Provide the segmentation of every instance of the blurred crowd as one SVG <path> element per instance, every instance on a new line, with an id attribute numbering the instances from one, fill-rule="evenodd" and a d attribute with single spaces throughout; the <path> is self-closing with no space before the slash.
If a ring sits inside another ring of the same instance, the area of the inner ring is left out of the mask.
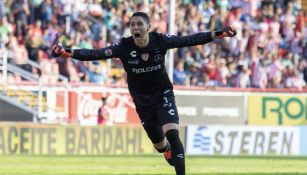
<path id="1" fill-rule="evenodd" d="M 307 13 L 300 8 L 300 0 L 176 0 L 176 18 L 175 35 L 187 35 L 199 32 L 207 32 L 221 29 L 225 26 L 229 25 L 236 29 L 238 33 L 236 37 L 217 40 L 209 44 L 176 49 L 175 56 L 173 77 L 174 85 L 213 87 L 237 87 L 244 88 L 248 87 L 261 88 L 301 88 L 306 86 L 307 78 Z M 125 75 L 121 63 L 118 59 L 84 62 L 68 59 L 55 59 L 50 57 L 50 48 L 58 32 L 62 34 L 60 39 L 65 46 L 76 48 L 86 48 L 93 49 L 105 47 L 115 42 L 119 42 L 120 38 L 129 36 L 129 18 L 134 11 L 143 11 L 149 14 L 151 22 L 151 29 L 158 32 L 164 33 L 168 32 L 169 5 L 163 0 L 0 0 L 0 49 L 7 52 L 9 62 L 40 76 L 47 82 L 59 82 L 59 74 L 67 77 L 70 82 L 85 82 L 103 84 L 125 85 Z M 9 81 L 22 81 L 21 77 L 17 75 L 9 75 Z M 33 66 L 28 64 L 29 60 L 38 63 L 42 69 Z"/>

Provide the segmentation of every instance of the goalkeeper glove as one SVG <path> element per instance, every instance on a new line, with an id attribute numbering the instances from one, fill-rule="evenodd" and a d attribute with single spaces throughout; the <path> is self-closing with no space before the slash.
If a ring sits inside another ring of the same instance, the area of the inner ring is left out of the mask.
<path id="1" fill-rule="evenodd" d="M 60 45 L 56 44 L 57 45 L 53 45 L 51 51 L 51 56 L 54 57 L 59 57 L 59 56 L 63 58 L 69 58 L 73 56 L 72 50 L 69 48 L 65 48 Z"/>
<path id="2" fill-rule="evenodd" d="M 215 34 L 215 35 L 217 39 L 221 39 L 225 37 L 233 37 L 237 34 L 236 30 L 234 30 L 229 26 L 228 26 L 224 28 L 220 31 L 216 31 Z"/>

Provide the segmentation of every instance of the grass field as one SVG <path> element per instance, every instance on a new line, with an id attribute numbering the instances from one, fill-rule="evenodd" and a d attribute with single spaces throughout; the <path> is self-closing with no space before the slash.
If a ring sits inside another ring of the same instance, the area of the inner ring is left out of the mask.
<path id="1" fill-rule="evenodd" d="M 135 156 L 14 156 L 0 155 L 0 175 L 170 175 L 175 174 L 172 167 L 168 166 L 163 157 L 157 155 Z M 228 157 L 224 156 L 189 156 L 186 158 L 187 168 L 187 175 L 218 174 L 230 175 L 249 174 L 265 175 L 278 174 L 287 174 L 291 175 L 298 174 L 307 174 L 307 157 L 267 157 L 235 156 Z"/>

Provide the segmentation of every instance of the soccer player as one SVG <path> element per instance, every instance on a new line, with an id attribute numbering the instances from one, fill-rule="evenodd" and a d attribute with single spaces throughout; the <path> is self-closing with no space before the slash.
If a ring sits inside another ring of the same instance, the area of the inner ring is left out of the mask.
<path id="1" fill-rule="evenodd" d="M 136 12 L 131 17 L 129 26 L 132 37 L 122 38 L 120 42 L 104 48 L 98 49 L 75 49 L 65 48 L 60 45 L 56 44 L 52 47 L 52 55 L 56 57 L 60 56 L 66 58 L 71 58 L 83 61 L 88 61 L 115 58 L 119 58 L 122 62 L 127 75 L 128 88 L 136 107 L 136 110 L 140 118 L 142 125 L 157 151 L 164 154 L 165 158 L 170 165 L 175 167 L 176 175 L 185 175 L 185 157 L 183 144 L 180 140 L 178 131 L 179 119 L 178 113 L 176 108 L 175 99 L 173 91 L 173 86 L 167 74 L 165 66 L 165 56 L 168 49 L 205 44 L 210 42 L 216 39 L 220 39 L 224 37 L 233 37 L 237 33 L 230 27 L 226 27 L 220 31 L 193 34 L 188 36 L 180 36 L 166 35 L 154 32 L 150 32 L 150 24 L 148 14 L 141 12 Z"/>

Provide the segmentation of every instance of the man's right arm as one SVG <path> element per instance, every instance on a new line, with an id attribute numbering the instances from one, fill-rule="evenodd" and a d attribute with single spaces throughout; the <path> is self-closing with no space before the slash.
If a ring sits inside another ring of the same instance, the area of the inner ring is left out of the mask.
<path id="1" fill-rule="evenodd" d="M 98 49 L 76 49 L 64 48 L 58 44 L 52 47 L 52 57 L 58 57 L 60 56 L 64 58 L 72 58 L 83 61 L 100 60 L 104 59 L 115 58 L 120 57 L 122 52 L 121 45 L 122 44 L 113 44 L 110 46 L 104 48 Z"/>
<path id="2" fill-rule="evenodd" d="M 199 45 L 204 44 L 211 42 L 216 39 L 220 39 L 226 37 L 232 37 L 236 35 L 236 31 L 232 29 L 232 28 L 228 26 L 219 31 L 207 32 L 202 32 L 190 35 L 185 36 L 165 35 L 161 35 L 161 41 L 166 49 L 178 48 L 183 47 Z"/>

